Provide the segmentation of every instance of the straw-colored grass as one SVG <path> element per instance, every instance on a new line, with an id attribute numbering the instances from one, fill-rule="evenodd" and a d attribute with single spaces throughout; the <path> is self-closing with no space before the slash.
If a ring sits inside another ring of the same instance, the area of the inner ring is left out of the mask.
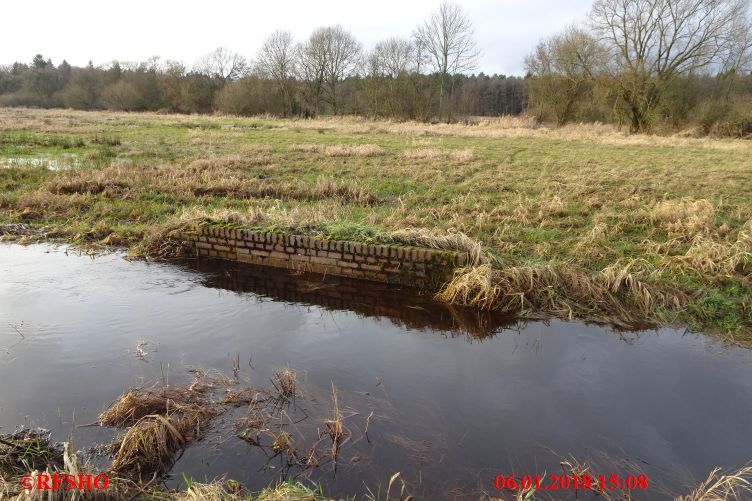
<path id="1" fill-rule="evenodd" d="M 460 231 L 452 230 L 444 232 L 422 228 L 406 228 L 389 233 L 385 238 L 397 243 L 412 246 L 446 250 L 466 253 L 468 257 L 468 262 L 472 264 L 480 264 L 484 258 L 482 243 L 472 238 Z"/>
<path id="2" fill-rule="evenodd" d="M 313 153 L 319 153 L 331 157 L 371 157 L 382 156 L 386 154 L 386 150 L 378 145 L 372 144 L 368 144 L 348 145 L 344 144 L 334 145 L 308 144 L 294 144 L 290 146 L 290 151 L 296 152 Z"/>
<path id="3" fill-rule="evenodd" d="M 498 269 L 486 264 L 458 270 L 452 281 L 445 285 L 438 295 L 440 299 L 447 302 L 501 311 L 506 313 L 523 314 L 536 311 L 566 319 L 579 318 L 607 322 L 629 327 L 659 322 L 664 311 L 681 308 L 684 298 L 679 294 L 661 291 L 639 279 L 628 268 L 611 267 L 594 276 L 585 275 L 572 268 L 542 265 L 536 266 L 521 266 Z"/>
<path id="4" fill-rule="evenodd" d="M 471 149 L 455 150 L 444 150 L 432 148 L 420 148 L 418 149 L 409 149 L 402 152 L 401 157 L 408 159 L 431 160 L 452 160 L 460 162 L 467 162 L 473 159 L 473 153 Z"/>
<path id="5" fill-rule="evenodd" d="M 690 237 L 699 233 L 710 233 L 715 229 L 714 225 L 715 209 L 712 203 L 707 200 L 702 199 L 697 201 L 689 200 L 672 200 L 660 202 L 653 211 L 652 217 L 655 223 L 661 226 L 667 231 L 671 233 L 678 233 Z"/>
<path id="6" fill-rule="evenodd" d="M 707 479 L 703 482 L 693 491 L 686 495 L 677 497 L 675 501 L 743 501 L 752 499 L 752 467 L 748 466 L 735 471 L 724 473 L 718 468 L 714 469 L 709 475 Z"/>

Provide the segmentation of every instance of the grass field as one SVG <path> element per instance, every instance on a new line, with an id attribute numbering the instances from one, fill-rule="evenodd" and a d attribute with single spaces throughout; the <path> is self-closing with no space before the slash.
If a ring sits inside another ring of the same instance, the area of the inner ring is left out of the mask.
<path id="1" fill-rule="evenodd" d="M 560 129 L 537 128 L 530 120 L 504 118 L 454 125 L 378 122 L 356 119 L 305 120 L 0 109 L 0 231 L 11 237 L 62 239 L 81 244 L 130 247 L 134 253 L 153 253 L 151 243 L 167 230 L 193 218 L 214 218 L 260 228 L 279 228 L 365 241 L 419 235 L 424 239 L 464 240 L 455 233 L 461 232 L 483 244 L 483 261 L 461 275 L 441 294 L 445 299 L 508 310 L 629 323 L 645 321 L 654 325 L 683 324 L 747 343 L 752 337 L 752 141 L 627 135 L 606 126 L 571 126 Z"/>

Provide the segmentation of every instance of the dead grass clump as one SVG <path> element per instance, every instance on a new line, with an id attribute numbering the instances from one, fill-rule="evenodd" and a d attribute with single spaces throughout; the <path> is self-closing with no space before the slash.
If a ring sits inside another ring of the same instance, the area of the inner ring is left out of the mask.
<path id="1" fill-rule="evenodd" d="M 309 144 L 294 144 L 289 147 L 290 151 L 296 152 L 313 153 L 319 153 L 323 151 L 324 147 L 323 145 Z"/>
<path id="2" fill-rule="evenodd" d="M 447 160 L 445 159 L 454 160 L 460 162 L 467 162 L 473 159 L 473 152 L 471 149 L 455 150 L 444 150 L 432 148 L 420 148 L 416 149 L 408 149 L 403 151 L 400 156 L 407 159 Z"/>
<path id="3" fill-rule="evenodd" d="M 654 224 L 658 225 L 670 233 L 678 233 L 690 238 L 699 233 L 711 233 L 715 228 L 714 223 L 715 209 L 711 202 L 705 199 L 695 200 L 683 199 L 664 201 L 655 206 L 651 214 L 651 218 Z"/>
<path id="4" fill-rule="evenodd" d="M 386 154 L 386 150 L 378 145 L 372 144 L 365 144 L 351 145 L 343 144 L 331 145 L 309 144 L 294 144 L 290 146 L 290 151 L 309 153 L 322 153 L 327 156 L 332 157 L 369 157 L 382 156 Z"/>
<path id="5" fill-rule="evenodd" d="M 99 416 L 98 423 L 104 426 L 120 427 L 131 426 L 147 415 L 154 414 L 167 414 L 173 412 L 193 411 L 195 406 L 200 406 L 205 403 L 205 388 L 198 386 L 192 386 L 187 388 L 179 386 L 161 386 L 153 388 L 132 388 L 124 393 Z"/>
<path id="6" fill-rule="evenodd" d="M 625 266 L 617 263 L 606 268 L 602 271 L 599 277 L 613 294 L 620 294 L 624 296 L 629 305 L 644 314 L 648 315 L 655 312 L 656 308 L 663 309 L 678 309 L 686 303 L 686 296 L 678 292 L 666 292 L 639 278 L 639 274 L 632 271 L 637 263 L 633 261 Z"/>
<path id="7" fill-rule="evenodd" d="M 362 144 L 358 145 L 339 145 L 327 146 L 324 150 L 324 154 L 331 157 L 369 157 L 382 156 L 386 154 L 386 150 L 379 146 L 374 144 Z"/>
<path id="8" fill-rule="evenodd" d="M 150 226 L 146 231 L 141 241 L 136 248 L 130 250 L 131 256 L 147 256 L 161 259 L 178 258 L 184 258 L 192 255 L 194 250 L 194 245 L 186 238 L 186 234 L 191 232 L 196 221 L 188 217 L 172 217 L 162 224 Z"/>
<path id="9" fill-rule="evenodd" d="M 277 392 L 280 399 L 287 401 L 294 399 L 296 392 L 296 388 L 297 376 L 295 371 L 288 368 L 275 372 L 271 382 Z"/>
<path id="10" fill-rule="evenodd" d="M 132 183 L 121 169 L 112 167 L 101 170 L 75 170 L 67 171 L 61 175 L 56 179 L 49 183 L 48 188 L 51 193 L 68 195 L 77 194 L 106 194 L 117 195 L 132 187 Z"/>
<path id="11" fill-rule="evenodd" d="M 538 311 L 566 319 L 580 318 L 606 322 L 628 327 L 656 321 L 657 307 L 674 307 L 681 303 L 674 295 L 662 293 L 628 274 L 614 273 L 592 277 L 572 268 L 547 265 L 531 265 L 511 267 L 499 271 L 485 264 L 459 270 L 452 281 L 445 285 L 436 297 L 445 302 L 476 306 L 516 314 Z"/>
<path id="12" fill-rule="evenodd" d="M 717 468 L 713 470 L 705 481 L 700 484 L 700 486 L 689 494 L 677 497 L 674 501 L 739 501 L 752 499 L 752 467 L 748 466 L 726 474 L 721 474 L 721 470 Z"/>
<path id="13" fill-rule="evenodd" d="M 130 389 L 101 414 L 98 421 L 101 426 L 128 427 L 124 435 L 119 439 L 112 469 L 116 474 L 132 478 L 142 478 L 166 473 L 172 465 L 176 451 L 203 434 L 212 418 L 221 411 L 208 400 L 208 391 L 211 386 L 194 384 L 189 387 L 167 386 L 144 389 L 138 388 Z"/>
<path id="14" fill-rule="evenodd" d="M 484 259 L 482 248 L 482 243 L 459 231 L 453 230 L 446 232 L 435 231 L 424 228 L 406 228 L 389 233 L 388 239 L 393 242 L 406 245 L 453 251 L 466 253 L 468 257 L 468 263 L 472 265 L 480 264 Z"/>
<path id="15" fill-rule="evenodd" d="M 176 419 L 170 416 L 154 414 L 145 416 L 127 430 L 121 441 L 111 468 L 116 474 L 134 478 L 143 479 L 151 477 L 155 473 L 162 474 L 167 472 L 172 466 L 175 454 L 178 449 L 185 446 L 187 440 L 183 432 L 190 431 L 194 423 L 181 419 Z"/>
<path id="16" fill-rule="evenodd" d="M 311 198 L 316 199 L 338 198 L 346 202 L 355 203 L 361 205 L 374 205 L 380 201 L 376 196 L 354 182 L 346 183 L 342 183 L 332 178 L 319 177 L 310 190 Z"/>
<path id="17" fill-rule="evenodd" d="M 339 449 L 345 436 L 345 430 L 343 417 L 339 406 L 337 390 L 332 382 L 332 391 L 333 417 L 325 422 L 327 429 L 327 433 L 331 439 L 332 443 L 332 449 L 331 451 L 332 457 L 336 461 Z"/>
<path id="18" fill-rule="evenodd" d="M 719 242 L 699 234 L 693 239 L 692 244 L 683 257 L 683 261 L 692 268 L 703 272 L 720 273 L 730 276 L 736 273 L 749 274 L 752 270 L 752 219 L 739 233 L 737 239 L 734 243 Z"/>

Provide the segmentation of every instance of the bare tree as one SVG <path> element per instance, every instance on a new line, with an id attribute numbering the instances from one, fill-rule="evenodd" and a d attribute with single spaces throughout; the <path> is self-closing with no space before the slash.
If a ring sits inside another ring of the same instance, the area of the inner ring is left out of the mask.
<path id="1" fill-rule="evenodd" d="M 396 78 L 403 74 L 415 71 L 416 58 L 415 54 L 416 48 L 412 41 L 404 38 L 393 37 L 377 43 L 372 52 L 372 56 L 377 59 L 379 71 L 381 75 Z"/>
<path id="2" fill-rule="evenodd" d="M 361 45 L 349 31 L 345 31 L 340 25 L 323 29 L 322 34 L 325 38 L 328 49 L 328 55 L 326 67 L 326 87 L 328 99 L 335 115 L 339 112 L 338 88 L 340 82 L 353 73 L 359 62 L 362 51 Z"/>
<path id="3" fill-rule="evenodd" d="M 319 32 L 314 32 L 306 43 L 297 45 L 296 52 L 299 72 L 304 84 L 304 95 L 309 107 L 312 107 L 315 114 L 320 113 L 321 100 L 326 77 L 326 68 L 328 55 L 325 38 L 317 34 Z"/>
<path id="4" fill-rule="evenodd" d="M 331 106 L 334 114 L 339 113 L 339 85 L 342 80 L 351 75 L 357 66 L 362 52 L 361 45 L 352 34 L 339 26 L 325 27 L 315 30 L 306 44 L 299 47 L 298 52 L 298 58 L 302 76 L 306 80 L 310 98 L 315 104 L 316 112 L 320 112 L 320 104 L 323 97 Z"/>
<path id="5" fill-rule="evenodd" d="M 535 78 L 527 79 L 531 107 L 539 109 L 536 115 L 540 116 L 547 112 L 552 112 L 558 125 L 562 125 L 572 119 L 577 104 L 591 87 L 595 76 L 605 65 L 605 50 L 591 34 L 577 27 L 570 27 L 562 33 L 540 42 L 534 51 L 525 58 L 526 71 Z"/>
<path id="6" fill-rule="evenodd" d="M 283 114 L 287 115 L 292 109 L 294 82 L 296 71 L 296 53 L 293 41 L 293 37 L 290 32 L 278 30 L 271 34 L 265 41 L 257 54 L 256 67 L 263 76 L 272 80 L 276 83 L 282 102 Z"/>
<path id="7" fill-rule="evenodd" d="M 219 47 L 210 53 L 205 55 L 196 63 L 195 68 L 197 72 L 219 80 L 224 84 L 231 80 L 235 80 L 245 75 L 248 70 L 249 64 L 243 56 L 224 47 Z"/>
<path id="8" fill-rule="evenodd" d="M 412 78 L 417 72 L 418 67 L 415 43 L 410 39 L 393 37 L 377 43 L 366 59 L 366 67 L 364 73 L 368 76 L 366 88 L 371 106 L 371 111 L 378 115 L 385 115 L 393 117 L 412 115 L 408 101 L 412 99 L 411 92 Z"/>
<path id="9" fill-rule="evenodd" d="M 708 70 L 721 63 L 735 47 L 735 32 L 746 17 L 749 7 L 749 0 L 596 0 L 591 13 L 591 22 L 603 41 L 610 49 L 615 65 L 612 73 L 617 89 L 616 93 L 630 121 L 632 131 L 640 131 L 649 128 L 655 111 L 668 84 L 680 76 Z"/>
<path id="10" fill-rule="evenodd" d="M 433 70 L 441 75 L 440 99 L 440 110 L 443 106 L 447 77 L 454 74 L 474 69 L 480 54 L 476 41 L 472 23 L 460 5 L 446 2 L 441 4 L 437 10 L 416 29 L 414 36 L 420 48 L 420 53 L 425 55 Z M 454 91 L 452 83 L 450 94 Z"/>

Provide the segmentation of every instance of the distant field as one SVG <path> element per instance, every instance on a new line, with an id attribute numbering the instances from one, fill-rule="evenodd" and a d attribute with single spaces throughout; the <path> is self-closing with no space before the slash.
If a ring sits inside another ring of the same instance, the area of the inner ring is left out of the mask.
<path id="1" fill-rule="evenodd" d="M 346 119 L 303 121 L 251 118 L 0 109 L 0 224 L 8 237 L 37 236 L 60 238 L 82 244 L 125 246 L 143 252 L 143 239 L 153 237 L 156 228 L 194 217 L 209 217 L 264 228 L 283 228 L 360 240 L 380 238 L 406 228 L 422 228 L 440 234 L 457 230 L 482 243 L 486 261 L 446 294 L 446 298 L 508 309 L 539 310 L 560 316 L 607 319 L 614 311 L 612 296 L 653 324 L 683 323 L 743 342 L 751 339 L 752 319 L 752 141 L 630 136 L 606 126 L 572 126 L 556 130 L 537 128 L 525 119 L 480 120 L 469 125 L 433 125 Z"/>

